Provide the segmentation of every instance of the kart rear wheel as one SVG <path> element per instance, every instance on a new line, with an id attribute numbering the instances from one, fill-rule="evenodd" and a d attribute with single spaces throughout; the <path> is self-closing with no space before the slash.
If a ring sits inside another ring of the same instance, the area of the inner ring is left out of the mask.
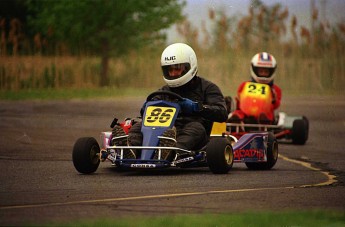
<path id="1" fill-rule="evenodd" d="M 306 127 L 306 131 L 307 135 L 306 136 L 306 142 L 308 140 L 309 132 L 309 119 L 308 121 L 307 117 L 303 116 L 303 120 L 305 121 Z"/>
<path id="2" fill-rule="evenodd" d="M 212 138 L 208 144 L 206 148 L 206 153 L 207 163 L 211 171 L 215 174 L 225 174 L 229 172 L 229 171 L 232 167 L 234 159 L 233 151 L 232 147 L 230 143 L 227 139 L 222 137 L 223 138 Z"/>
<path id="3" fill-rule="evenodd" d="M 278 143 L 273 133 L 269 133 L 268 135 L 267 150 L 267 162 L 247 162 L 245 163 L 246 165 L 249 169 L 258 170 L 268 170 L 272 168 L 276 163 L 278 159 Z"/>
<path id="4" fill-rule="evenodd" d="M 96 171 L 100 163 L 100 148 L 96 140 L 92 137 L 82 137 L 77 140 L 75 144 L 74 144 L 72 157 L 73 163 L 77 171 L 84 174 L 88 174 L 92 173 Z"/>
<path id="5" fill-rule="evenodd" d="M 297 119 L 293 121 L 292 134 L 292 143 L 295 144 L 300 145 L 304 145 L 306 142 L 308 138 L 309 128 L 309 124 L 308 120 L 304 117 L 303 119 Z"/>

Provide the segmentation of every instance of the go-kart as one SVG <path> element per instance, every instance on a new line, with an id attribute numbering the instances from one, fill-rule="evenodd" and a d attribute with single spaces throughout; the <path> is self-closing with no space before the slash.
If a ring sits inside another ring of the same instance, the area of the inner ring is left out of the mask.
<path id="1" fill-rule="evenodd" d="M 276 114 L 274 122 L 270 124 L 261 123 L 257 120 L 260 114 L 270 111 L 270 107 L 273 100 L 273 96 L 269 85 L 265 84 L 247 82 L 239 98 L 240 104 L 237 108 L 241 110 L 247 117 L 241 122 L 231 122 L 227 123 L 227 129 L 230 134 L 238 138 L 249 132 L 258 131 L 268 131 L 272 132 L 277 140 L 281 142 L 293 142 L 291 143 L 301 145 L 305 144 L 308 139 L 309 129 L 309 122 L 306 116 L 290 116 L 283 112 Z M 228 105 L 232 105 L 234 101 L 229 101 Z M 232 100 L 231 97 L 227 97 L 228 100 Z M 228 109 L 232 109 L 232 107 L 228 107 Z"/>
<path id="2" fill-rule="evenodd" d="M 174 93 L 167 91 L 159 91 L 153 93 L 148 96 L 145 105 L 141 123 L 142 124 L 141 131 L 143 135 L 142 146 L 119 146 L 113 145 L 112 141 L 117 139 L 110 131 L 101 132 L 101 147 L 95 138 L 91 137 L 83 137 L 78 139 L 74 144 L 72 156 L 73 163 L 77 171 L 84 174 L 89 174 L 95 172 L 100 164 L 100 160 L 109 160 L 113 166 L 122 169 L 161 169 L 171 167 L 178 167 L 182 168 L 193 167 L 209 167 L 212 173 L 217 174 L 226 174 L 232 167 L 235 158 L 233 149 L 231 143 L 237 145 L 240 150 L 238 159 L 250 163 L 247 167 L 257 169 L 263 168 L 266 169 L 272 168 L 276 161 L 278 156 L 278 152 L 277 145 L 272 135 L 266 132 L 249 134 L 242 139 L 238 140 L 234 137 L 222 135 L 213 135 L 209 141 L 202 149 L 195 151 L 182 149 L 177 147 L 162 147 L 158 145 L 164 131 L 173 127 L 177 117 L 181 110 L 179 102 L 184 100 L 184 98 Z M 124 132 L 128 133 L 128 128 L 132 123 L 131 119 L 119 124 L 116 119 L 112 122 L 111 127 L 118 125 L 124 128 Z M 174 157 L 170 160 L 162 158 L 162 150 L 170 150 L 174 151 Z M 134 158 L 127 158 L 126 152 L 135 150 L 138 155 Z M 169 101 L 165 100 L 155 100 L 157 96 L 165 97 L 169 97 Z M 267 163 L 269 160 L 269 165 L 262 166 L 257 164 Z M 266 153 L 273 154 L 267 156 Z M 127 135 L 121 137 L 127 137 Z"/>

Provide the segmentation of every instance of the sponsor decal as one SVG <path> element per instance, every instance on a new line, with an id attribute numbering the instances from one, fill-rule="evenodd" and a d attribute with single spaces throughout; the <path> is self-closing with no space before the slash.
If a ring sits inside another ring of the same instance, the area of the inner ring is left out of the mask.
<path id="1" fill-rule="evenodd" d="M 257 64 L 261 66 L 269 66 L 273 67 L 272 63 L 270 62 L 258 62 Z"/>
<path id="2" fill-rule="evenodd" d="M 176 60 L 176 56 L 172 56 L 168 57 L 165 57 L 165 61 L 169 61 Z"/>
<path id="3" fill-rule="evenodd" d="M 131 167 L 134 168 L 154 168 L 157 166 L 154 164 L 131 164 Z"/>
<path id="4" fill-rule="evenodd" d="M 186 162 L 194 160 L 194 158 L 192 157 L 189 157 L 185 158 L 175 161 L 175 164 Z"/>
<path id="5" fill-rule="evenodd" d="M 124 124 L 124 126 L 131 126 L 132 121 L 130 120 L 126 120 Z"/>
<path id="6" fill-rule="evenodd" d="M 237 160 L 241 160 L 249 158 L 251 158 L 259 160 L 264 160 L 265 156 L 264 154 L 264 150 L 262 149 L 239 149 L 234 151 L 234 159 Z"/>
<path id="7" fill-rule="evenodd" d="M 112 161 L 116 161 L 116 157 L 113 156 L 113 154 L 111 154 L 107 156 L 108 159 Z"/>

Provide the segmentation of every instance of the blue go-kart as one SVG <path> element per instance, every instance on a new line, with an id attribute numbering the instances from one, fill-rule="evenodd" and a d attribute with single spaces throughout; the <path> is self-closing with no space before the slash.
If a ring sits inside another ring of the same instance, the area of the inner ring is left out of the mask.
<path id="1" fill-rule="evenodd" d="M 270 168 L 274 165 L 278 156 L 277 144 L 270 141 L 267 133 L 252 133 L 252 137 L 248 137 L 242 141 L 225 134 L 220 135 L 211 133 L 210 139 L 206 145 L 201 150 L 187 150 L 176 147 L 164 147 L 158 146 L 160 139 L 165 139 L 162 135 L 168 128 L 172 128 L 180 112 L 181 108 L 179 104 L 184 98 L 175 93 L 167 91 L 157 91 L 148 96 L 141 122 L 143 138 L 142 146 L 119 146 L 113 145 L 113 140 L 120 139 L 112 136 L 112 132 L 102 132 L 100 145 L 94 137 L 83 137 L 78 139 L 74 145 L 72 157 L 74 166 L 78 172 L 85 174 L 90 174 L 95 172 L 98 168 L 101 160 L 105 160 L 110 161 L 111 165 L 122 170 L 134 169 L 138 170 L 151 169 L 201 167 L 209 167 L 212 173 L 217 174 L 227 174 L 232 167 L 235 159 L 234 155 L 233 144 L 240 150 L 249 149 L 257 155 L 249 157 L 238 157 L 244 162 L 250 162 L 259 164 L 265 163 L 273 158 L 266 158 L 273 156 L 274 161 L 270 163 Z M 162 150 L 168 150 L 173 151 L 173 156 L 169 159 L 162 159 Z M 115 124 L 125 127 L 133 123 L 131 119 L 119 124 L 114 120 L 111 126 Z M 133 151 L 137 154 L 136 158 L 127 158 L 126 152 Z M 158 97 L 168 97 L 170 101 L 164 100 L 154 100 Z M 271 150 L 269 156 L 266 152 Z M 123 135 L 120 137 L 126 137 L 129 135 Z"/>

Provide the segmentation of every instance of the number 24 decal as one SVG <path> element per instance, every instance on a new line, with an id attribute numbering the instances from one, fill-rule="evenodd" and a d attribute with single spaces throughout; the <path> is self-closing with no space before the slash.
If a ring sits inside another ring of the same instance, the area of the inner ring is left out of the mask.
<path id="1" fill-rule="evenodd" d="M 266 87 L 268 86 L 264 85 L 260 86 L 259 87 L 254 84 L 249 84 L 248 87 L 248 93 L 252 93 L 256 94 L 257 93 L 262 93 L 260 94 L 265 95 L 266 93 Z"/>

